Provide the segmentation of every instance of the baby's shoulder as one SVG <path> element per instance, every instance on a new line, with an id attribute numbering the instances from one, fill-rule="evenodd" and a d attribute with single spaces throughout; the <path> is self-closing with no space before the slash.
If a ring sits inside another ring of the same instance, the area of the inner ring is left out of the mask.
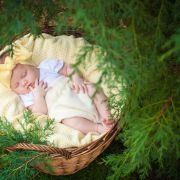
<path id="1" fill-rule="evenodd" d="M 58 72 L 60 68 L 61 69 L 63 67 L 64 63 L 62 60 L 54 59 L 47 59 L 43 60 L 39 65 L 38 68 L 48 70 L 46 71 L 54 72 Z"/>

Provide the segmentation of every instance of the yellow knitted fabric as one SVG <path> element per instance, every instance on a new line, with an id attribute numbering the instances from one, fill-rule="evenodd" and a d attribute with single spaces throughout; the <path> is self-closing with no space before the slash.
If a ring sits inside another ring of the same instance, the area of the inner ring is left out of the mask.
<path id="1" fill-rule="evenodd" d="M 24 108 L 18 96 L 7 88 L 8 87 L 11 74 L 10 70 L 18 63 L 29 63 L 31 60 L 33 64 L 37 65 L 43 60 L 49 58 L 51 59 L 56 58 L 64 61 L 71 64 L 75 63 L 77 55 L 81 52 L 81 48 L 85 47 L 88 43 L 82 38 L 75 38 L 72 36 L 57 36 L 55 37 L 47 34 L 43 34 L 39 37 L 35 39 L 29 34 L 28 34 L 14 42 L 14 54 L 11 59 L 10 57 L 6 58 L 5 63 L 0 65 L 0 83 L 0 102 L 0 116 L 5 116 L 13 124 L 16 129 L 20 129 L 16 118 L 23 121 L 23 117 L 22 115 Z M 81 146 L 89 143 L 95 140 L 100 137 L 97 133 L 89 133 L 85 136 L 80 132 L 65 126 L 63 124 L 55 122 L 55 126 L 53 135 L 49 139 L 50 143 L 54 143 L 58 147 L 68 147 Z M 96 82 L 100 77 L 100 73 L 96 69 L 96 60 L 97 62 L 96 50 L 92 51 L 94 52 L 88 54 L 85 58 L 87 63 L 82 65 L 81 64 L 79 68 L 84 78 L 92 82 Z M 47 116 L 41 115 L 36 114 L 37 120 L 43 124 Z M 4 48 L 0 53 L 0 55 L 5 52 Z"/>
<path id="2" fill-rule="evenodd" d="M 92 142 L 96 140 L 102 136 L 97 133 L 91 132 L 85 135 L 79 131 L 71 128 L 61 123 L 59 123 L 54 121 L 54 125 L 53 132 L 48 138 L 47 136 L 47 141 L 49 142 L 51 146 L 53 145 L 56 147 L 64 148 L 73 147 L 78 147 L 83 146 Z M 43 128 L 45 125 L 47 120 L 47 116 L 46 115 L 38 114 L 33 114 L 36 116 L 36 120 L 41 127 Z M 18 130 L 23 131 L 22 126 L 20 126 L 18 121 L 16 120 L 15 120 L 12 122 L 14 127 Z M 24 114 L 20 114 L 16 117 L 19 119 L 22 119 L 23 115 Z M 21 120 L 21 123 L 25 123 L 23 122 L 25 121 Z M 30 127 L 31 127 L 30 123 L 29 126 Z"/>
<path id="3" fill-rule="evenodd" d="M 25 48 L 20 44 L 16 43 L 14 46 L 13 51 L 13 55 L 14 56 L 10 55 L 5 58 L 5 60 L 4 64 L 0 64 L 0 83 L 4 85 L 5 87 L 10 88 L 10 81 L 13 68 L 19 63 L 22 64 L 32 64 L 32 62 L 30 62 L 31 57 L 32 53 Z M 4 52 L 3 50 L 2 52 Z M 6 48 L 7 50 L 7 47 Z"/>

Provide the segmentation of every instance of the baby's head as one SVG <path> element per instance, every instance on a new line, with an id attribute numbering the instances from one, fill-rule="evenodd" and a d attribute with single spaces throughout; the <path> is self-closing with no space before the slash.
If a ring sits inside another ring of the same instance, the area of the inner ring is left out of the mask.
<path id="1" fill-rule="evenodd" d="M 26 94 L 30 92 L 30 87 L 34 87 L 35 80 L 39 78 L 39 71 L 35 66 L 24 64 L 18 64 L 13 68 L 10 83 L 10 87 L 15 93 L 20 94 Z"/>

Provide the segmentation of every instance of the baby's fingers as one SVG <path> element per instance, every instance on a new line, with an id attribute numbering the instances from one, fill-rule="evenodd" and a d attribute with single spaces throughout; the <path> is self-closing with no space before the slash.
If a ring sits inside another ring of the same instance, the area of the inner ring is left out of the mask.
<path id="1" fill-rule="evenodd" d="M 75 93 L 79 93 L 80 88 L 78 88 L 80 87 L 72 82 L 71 84 L 70 82 L 70 87 Z"/>
<path id="2" fill-rule="evenodd" d="M 35 82 L 35 87 L 37 87 L 39 83 L 38 79 L 36 79 Z"/>
<path id="3" fill-rule="evenodd" d="M 88 93 L 88 89 L 86 85 L 85 84 L 81 85 L 83 86 L 84 92 L 84 93 Z"/>
<path id="4" fill-rule="evenodd" d="M 74 84 L 74 90 L 77 94 L 78 92 L 79 94 L 80 88 L 79 86 Z"/>
<path id="5" fill-rule="evenodd" d="M 48 84 L 49 83 L 45 82 L 43 87 L 45 90 L 47 92 L 49 88 L 48 89 Z"/>
<path id="6" fill-rule="evenodd" d="M 40 82 L 40 87 L 46 91 L 47 93 L 48 89 L 48 83 L 43 81 Z"/>
<path id="7" fill-rule="evenodd" d="M 45 82 L 41 80 L 39 83 L 39 86 L 43 87 L 44 83 Z"/>
<path id="8" fill-rule="evenodd" d="M 44 89 L 47 88 L 48 85 L 47 82 L 44 82 L 43 81 L 42 86 Z"/>
<path id="9" fill-rule="evenodd" d="M 79 85 L 79 90 L 84 93 L 86 93 L 86 87 L 83 83 L 82 85 Z"/>

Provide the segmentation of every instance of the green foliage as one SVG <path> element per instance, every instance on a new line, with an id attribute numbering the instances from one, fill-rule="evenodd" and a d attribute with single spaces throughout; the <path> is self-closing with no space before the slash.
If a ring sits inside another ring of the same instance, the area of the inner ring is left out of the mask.
<path id="1" fill-rule="evenodd" d="M 4 180 L 8 180 L 6 179 L 14 180 L 21 179 L 19 180 L 28 179 L 35 179 L 38 174 L 39 174 L 38 170 L 32 168 L 32 164 L 37 162 L 38 161 L 42 162 L 48 160 L 47 157 L 48 159 L 47 155 L 43 154 L 33 151 L 16 151 L 18 152 L 14 152 L 1 156 L 2 157 L 1 162 L 3 164 L 3 168 L 2 166 L 0 171 L 1 179 Z"/>
<path id="2" fill-rule="evenodd" d="M 47 144 L 47 140 L 46 142 L 47 137 L 51 135 L 52 133 L 53 125 L 53 121 L 49 119 L 47 119 L 46 124 L 42 127 L 38 121 L 36 121 L 36 119 L 34 115 L 29 111 L 24 111 L 23 116 L 23 122 L 19 120 L 17 120 L 19 124 L 20 130 L 16 130 L 13 126 L 6 118 L 1 118 L 0 116 L 0 139 L 1 137 L 0 145 L 2 148 L 13 145 L 20 142 L 24 142 L 37 144 L 39 143 L 43 144 Z"/>
<path id="3" fill-rule="evenodd" d="M 178 62 L 176 63 L 180 63 L 180 58 L 179 54 L 180 50 L 180 30 L 178 29 L 176 33 L 172 35 L 169 41 L 167 41 L 163 47 L 165 49 L 167 49 L 166 52 L 161 55 L 160 60 L 161 61 L 162 61 L 169 58 L 173 58 L 174 55 L 176 58 L 172 60 L 174 60 Z"/>
<path id="4" fill-rule="evenodd" d="M 6 147 L 12 146 L 18 143 L 26 143 L 43 144 L 47 145 L 47 137 L 52 134 L 53 122 L 54 121 L 46 119 L 48 120 L 47 121 L 43 128 L 36 120 L 35 118 L 30 111 L 25 111 L 24 114 L 24 122 L 19 124 L 20 125 L 21 131 L 14 128 L 12 124 L 5 119 L 4 118 L 0 118 L 0 158 L 1 156 L 0 163 L 0 168 L 1 166 L 0 173 L 1 179 L 27 179 L 32 178 L 39 172 L 31 167 L 32 164 L 37 162 L 38 161 L 42 162 L 48 160 L 48 156 L 44 154 L 38 152 L 32 151 L 18 151 L 7 153 Z"/>
<path id="5" fill-rule="evenodd" d="M 124 151 L 119 150 L 119 154 L 113 155 L 109 155 L 104 161 L 113 171 L 111 178 L 118 179 L 123 177 L 127 178 L 133 173 L 138 173 L 141 178 L 145 178 L 154 174 L 159 177 L 163 176 L 167 178 L 175 179 L 179 176 L 178 171 L 178 163 L 180 155 L 179 137 L 180 127 L 179 117 L 180 81 L 179 49 L 180 45 L 179 31 L 180 13 L 179 15 L 180 1 L 176 0 L 164 0 L 158 1 L 142 0 L 115 0 L 109 1 L 97 0 L 85 1 L 87 0 L 51 1 L 12 1 L 8 0 L 1 3 L 1 9 L 0 22 L 1 26 L 0 33 L 0 40 L 1 46 L 8 44 L 16 37 L 29 29 L 35 36 L 39 33 L 42 26 L 47 22 L 51 25 L 55 25 L 55 30 L 56 34 L 60 34 L 70 28 L 81 30 L 84 38 L 93 44 L 101 46 L 102 51 L 99 55 L 98 62 L 98 67 L 101 71 L 103 75 L 100 80 L 106 83 L 111 91 L 109 99 L 110 106 L 116 110 L 113 115 L 123 123 L 123 131 L 118 137 L 119 141 L 123 142 L 125 147 Z M 83 62 L 86 51 L 79 58 L 76 65 Z M 85 48 L 92 50 L 94 46 Z"/>
<path id="6" fill-rule="evenodd" d="M 48 20 L 54 16 L 54 13 L 57 13 L 58 8 L 54 2 L 50 0 L 46 1 L 37 1 L 25 0 L 15 1 L 7 0 L 5 1 L 1 1 L 0 6 L 1 10 L 0 23 L 1 28 L 0 29 L 0 45 L 3 45 L 10 44 L 15 37 L 18 36 L 22 35 L 22 33 L 29 31 L 34 35 L 38 35 L 40 31 L 39 30 L 39 25 L 46 22 L 44 20 Z"/>

